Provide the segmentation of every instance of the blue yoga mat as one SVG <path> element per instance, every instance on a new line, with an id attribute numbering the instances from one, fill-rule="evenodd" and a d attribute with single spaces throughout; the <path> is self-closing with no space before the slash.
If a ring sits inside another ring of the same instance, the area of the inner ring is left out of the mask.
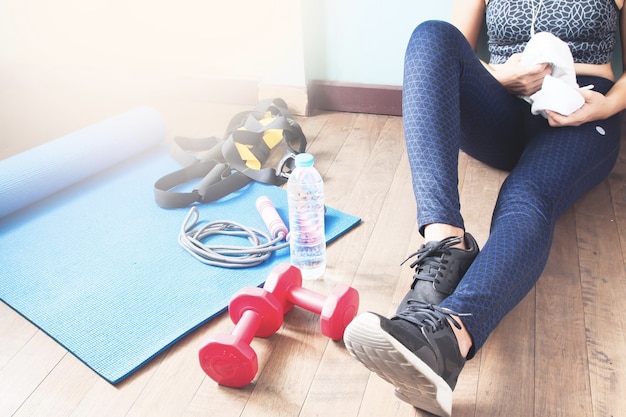
<path id="1" fill-rule="evenodd" d="M 231 296 L 243 286 L 261 286 L 273 267 L 289 260 L 288 248 L 275 252 L 267 262 L 257 267 L 233 270 L 203 265 L 178 246 L 177 236 L 188 209 L 165 210 L 154 204 L 153 183 L 163 174 L 179 168 L 162 147 L 165 131 L 159 116 L 148 108 L 139 108 L 63 138 L 0 162 L 0 299 L 49 335 L 111 384 L 120 382 L 176 341 L 225 310 Z M 286 192 L 281 188 L 253 183 L 221 200 L 198 207 L 201 220 L 233 220 L 250 227 L 266 229 L 255 208 L 256 197 L 267 194 L 283 219 L 287 219 Z M 327 241 L 332 241 L 359 223 L 360 219 L 329 207 L 326 219 Z M 110 166 L 95 166 L 90 160 L 107 159 Z M 50 158 L 66 158 L 62 163 L 46 160 Z M 30 197 L 15 201 L 23 193 L 30 193 Z M 74 180 L 62 178 L 74 173 Z M 33 202 L 33 192 L 40 199 Z"/>

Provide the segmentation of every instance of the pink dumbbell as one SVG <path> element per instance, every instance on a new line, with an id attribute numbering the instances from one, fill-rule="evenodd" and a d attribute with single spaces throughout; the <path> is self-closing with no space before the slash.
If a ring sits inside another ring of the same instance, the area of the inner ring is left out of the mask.
<path id="1" fill-rule="evenodd" d="M 268 277 L 263 288 L 275 296 L 282 305 L 285 314 L 295 305 L 320 315 L 320 325 L 322 334 L 334 340 L 341 340 L 347 326 L 357 314 L 359 302 L 359 294 L 355 289 L 344 284 L 340 284 L 327 296 L 321 295 L 303 287 L 301 271 L 297 267 L 284 263 L 274 268 Z"/>
<path id="2" fill-rule="evenodd" d="M 199 356 L 200 364 L 205 373 L 221 385 L 237 388 L 243 387 L 253 380 L 258 370 L 258 357 L 250 345 L 254 337 L 269 337 L 278 331 L 282 325 L 284 315 L 282 305 L 274 296 L 264 289 L 253 287 L 245 287 L 232 298 L 229 304 L 229 314 L 235 326 L 231 334 L 223 334 L 214 336 L 208 343 L 199 350 Z"/>

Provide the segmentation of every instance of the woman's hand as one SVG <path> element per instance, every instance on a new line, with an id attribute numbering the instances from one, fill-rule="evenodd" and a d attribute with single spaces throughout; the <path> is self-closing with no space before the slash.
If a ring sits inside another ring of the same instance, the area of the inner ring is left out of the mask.
<path id="1" fill-rule="evenodd" d="M 609 99 L 601 93 L 590 90 L 582 89 L 578 90 L 585 100 L 583 106 L 573 113 L 568 116 L 565 116 L 553 111 L 546 111 L 547 120 L 551 126 L 555 127 L 574 126 L 578 126 L 591 121 L 604 119 L 610 116 L 610 114 L 606 114 Z"/>
<path id="2" fill-rule="evenodd" d="M 538 91 L 541 87 L 545 76 L 551 74 L 551 65 L 547 63 L 532 65 L 525 65 L 521 63 L 521 52 L 513 55 L 503 64 L 490 64 L 488 67 L 495 78 L 512 94 L 524 96 L 529 96 Z"/>

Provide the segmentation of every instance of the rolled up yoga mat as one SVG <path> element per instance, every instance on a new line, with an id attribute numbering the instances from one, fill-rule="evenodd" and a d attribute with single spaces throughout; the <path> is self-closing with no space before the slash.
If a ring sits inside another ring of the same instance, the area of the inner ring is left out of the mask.
<path id="1" fill-rule="evenodd" d="M 166 132 L 164 122 L 156 111 L 148 107 L 138 107 L 6 159 L 0 161 L 0 218 L 1 218 L 95 174 L 154 146 L 164 140 Z"/>

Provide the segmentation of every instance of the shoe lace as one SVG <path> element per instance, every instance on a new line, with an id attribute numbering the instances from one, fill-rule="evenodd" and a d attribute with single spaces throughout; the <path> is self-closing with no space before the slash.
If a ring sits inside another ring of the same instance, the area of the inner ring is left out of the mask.
<path id="1" fill-rule="evenodd" d="M 472 315 L 471 313 L 459 313 L 449 309 L 436 305 L 430 304 L 415 300 L 409 300 L 408 306 L 403 311 L 398 313 L 396 317 L 398 317 L 410 322 L 421 328 L 428 327 L 434 331 L 443 329 L 447 322 L 451 322 L 458 330 L 462 329 L 461 325 L 455 317 L 468 317 Z"/>
<path id="2" fill-rule="evenodd" d="M 430 242 L 424 245 L 415 252 L 407 257 L 400 265 L 404 265 L 410 258 L 416 258 L 410 265 L 411 268 L 415 268 L 414 280 L 411 288 L 413 289 L 419 280 L 439 283 L 438 278 L 442 276 L 446 268 L 445 264 L 448 262 L 444 255 L 451 255 L 450 249 L 454 246 L 462 242 L 462 237 L 456 237 L 452 236 L 437 242 Z"/>

